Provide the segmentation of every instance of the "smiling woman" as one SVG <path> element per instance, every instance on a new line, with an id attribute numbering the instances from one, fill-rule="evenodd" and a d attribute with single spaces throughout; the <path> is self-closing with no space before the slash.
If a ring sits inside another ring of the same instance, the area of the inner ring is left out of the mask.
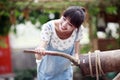
<path id="1" fill-rule="evenodd" d="M 56 56 L 57 57 L 49 56 L 51 55 L 46 55 L 45 52 L 46 50 L 50 51 L 54 51 L 63 52 L 66 54 L 74 56 L 78 61 L 79 55 L 79 51 L 80 45 L 79 43 L 82 38 L 82 32 L 84 28 L 83 28 L 82 24 L 85 18 L 85 12 L 84 8 L 83 8 L 79 6 L 71 6 L 65 10 L 62 15 L 61 18 L 54 20 L 49 21 L 45 23 L 42 27 L 41 33 L 41 37 L 40 45 L 36 48 L 35 49 L 36 53 L 38 53 L 39 54 L 35 54 L 36 60 L 38 67 L 38 80 L 45 80 L 43 79 L 52 80 L 72 80 L 73 76 L 73 72 L 72 68 L 71 63 L 70 61 L 64 58 Z M 48 67 L 49 64 L 49 69 Z"/>

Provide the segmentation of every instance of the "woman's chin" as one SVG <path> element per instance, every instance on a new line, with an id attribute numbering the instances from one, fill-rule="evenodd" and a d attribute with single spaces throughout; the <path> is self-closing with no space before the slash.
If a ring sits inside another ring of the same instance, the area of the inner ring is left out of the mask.
<path id="1" fill-rule="evenodd" d="M 61 28 L 60 29 L 61 32 L 66 32 L 66 30 Z"/>
<path id="2" fill-rule="evenodd" d="M 60 30 L 62 32 L 66 32 L 64 30 Z"/>

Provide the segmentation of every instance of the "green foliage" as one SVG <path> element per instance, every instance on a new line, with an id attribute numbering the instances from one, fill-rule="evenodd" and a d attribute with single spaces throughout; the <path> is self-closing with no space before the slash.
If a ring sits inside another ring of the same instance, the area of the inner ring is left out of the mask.
<path id="1" fill-rule="evenodd" d="M 1 11 L 0 20 L 0 36 L 6 36 L 9 32 L 11 23 L 10 22 L 9 15 L 7 13 L 3 12 L 3 14 Z"/>
<path id="2" fill-rule="evenodd" d="M 80 53 L 85 54 L 83 53 L 88 53 L 90 51 L 91 47 L 89 44 L 85 44 L 87 45 L 83 45 L 81 48 Z"/>
<path id="3" fill-rule="evenodd" d="M 1 0 L 0 3 L 0 36 L 5 36 L 9 33 L 11 22 L 10 24 L 9 11 L 9 7 L 8 9 L 9 5 L 9 2 L 6 0 Z M 7 6 L 6 7 L 6 5 L 7 5 Z"/>
<path id="4" fill-rule="evenodd" d="M 88 13 L 92 16 L 97 16 L 98 12 L 99 14 L 100 8 L 98 7 L 99 3 L 98 2 L 100 1 L 96 2 L 98 1 L 91 3 L 87 3 L 86 6 L 88 9 Z"/>
<path id="5" fill-rule="evenodd" d="M 107 14 L 115 14 L 116 16 L 117 12 L 117 7 L 113 6 L 108 6 L 110 7 L 106 7 L 106 9 L 105 9 Z"/>
<path id="6" fill-rule="evenodd" d="M 42 24 L 46 23 L 49 19 L 48 16 L 48 12 L 46 12 L 46 13 L 40 10 L 33 10 L 32 12 L 31 10 L 29 17 L 30 15 L 30 20 L 33 24 L 37 23 L 35 22 L 38 21 Z"/>
<path id="7" fill-rule="evenodd" d="M 0 46 L 1 48 L 5 48 L 9 46 L 7 45 L 4 39 L 0 39 Z"/>
<path id="8" fill-rule="evenodd" d="M 16 80 L 33 80 L 35 76 L 36 78 L 37 74 L 36 71 L 37 73 L 36 69 L 29 69 L 27 70 L 19 70 L 15 71 L 16 76 L 15 79 Z"/>
<path id="9" fill-rule="evenodd" d="M 41 23 L 42 24 L 43 24 L 49 20 L 48 15 L 47 14 L 43 14 L 39 16 L 39 20 Z"/>
<path id="10" fill-rule="evenodd" d="M 96 0 L 90 3 L 86 3 L 86 5 L 85 5 L 88 9 L 88 13 L 92 16 L 97 16 L 97 15 L 101 10 L 108 14 L 112 14 L 117 15 L 118 13 L 118 12 L 120 5 L 119 0 L 108 0 L 102 1 L 100 0 L 96 1 Z"/>

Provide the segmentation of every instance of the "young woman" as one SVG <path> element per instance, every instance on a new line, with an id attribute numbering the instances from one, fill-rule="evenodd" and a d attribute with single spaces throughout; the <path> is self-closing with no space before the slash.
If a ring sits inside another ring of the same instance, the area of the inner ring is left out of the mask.
<path id="1" fill-rule="evenodd" d="M 79 43 L 82 37 L 82 33 L 83 27 L 81 24 L 82 24 L 85 18 L 85 9 L 78 6 L 72 6 L 70 7 L 64 11 L 60 19 L 50 21 L 46 23 L 42 26 L 41 36 L 41 40 L 40 45 L 34 50 L 37 52 L 39 52 L 39 54 L 35 54 L 36 59 L 37 63 L 37 72 L 38 80 L 72 80 L 73 78 L 73 72 L 72 68 L 71 63 L 68 59 L 62 57 L 56 56 L 45 55 L 45 51 L 55 51 L 62 52 L 67 54 L 72 55 L 77 59 L 79 58 L 80 45 Z"/>

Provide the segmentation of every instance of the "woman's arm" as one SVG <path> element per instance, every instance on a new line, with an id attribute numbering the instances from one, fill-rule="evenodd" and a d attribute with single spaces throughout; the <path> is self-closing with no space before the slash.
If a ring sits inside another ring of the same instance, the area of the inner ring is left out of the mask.
<path id="1" fill-rule="evenodd" d="M 38 60 L 42 59 L 42 56 L 46 54 L 44 53 L 47 43 L 47 41 L 42 41 L 44 40 L 40 41 L 40 45 L 36 48 L 35 47 L 35 51 L 39 54 L 35 54 L 35 58 Z"/>
<path id="2" fill-rule="evenodd" d="M 38 47 L 34 49 L 36 50 L 35 51 L 39 54 L 35 54 L 36 59 L 39 60 L 43 57 L 42 56 L 46 55 L 45 54 L 45 48 L 46 48 L 49 41 L 51 37 L 52 31 L 51 26 L 49 26 L 49 23 L 47 23 L 43 25 L 42 28 L 41 32 L 40 33 L 40 42 Z"/>
<path id="3" fill-rule="evenodd" d="M 78 33 L 77 40 L 75 42 L 75 56 L 78 60 L 79 57 L 80 51 L 81 44 L 80 46 L 80 41 L 83 37 L 84 31 L 85 29 L 83 25 L 81 25 L 81 26 Z"/>
<path id="4" fill-rule="evenodd" d="M 74 55 L 76 59 L 79 59 L 80 47 L 80 41 L 76 41 L 75 44 L 75 54 Z"/>

